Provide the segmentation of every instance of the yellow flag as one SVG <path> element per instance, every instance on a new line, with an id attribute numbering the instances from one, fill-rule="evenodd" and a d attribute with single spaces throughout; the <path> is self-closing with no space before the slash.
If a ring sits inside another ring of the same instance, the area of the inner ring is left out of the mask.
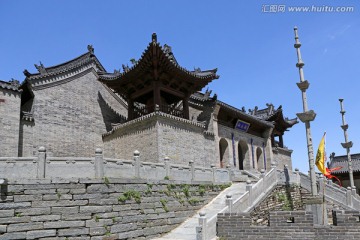
<path id="1" fill-rule="evenodd" d="M 325 137 L 326 133 L 324 133 L 324 136 L 323 136 L 319 145 L 316 157 L 316 161 L 315 163 L 320 172 L 324 174 L 326 173 L 325 162 L 326 155 L 325 150 Z"/>

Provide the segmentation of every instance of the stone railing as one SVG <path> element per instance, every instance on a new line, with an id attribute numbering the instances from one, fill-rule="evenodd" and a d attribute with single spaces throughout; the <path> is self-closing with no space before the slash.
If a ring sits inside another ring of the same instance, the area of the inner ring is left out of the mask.
<path id="1" fill-rule="evenodd" d="M 249 179 L 246 183 L 246 192 L 234 201 L 231 195 L 227 195 L 225 201 L 226 207 L 217 213 L 248 213 L 262 201 L 277 185 L 296 184 L 304 188 L 309 191 L 311 191 L 310 177 L 302 173 L 301 174 L 297 168 L 294 173 L 287 170 L 286 164 L 284 171 L 277 170 L 275 164 L 271 164 L 272 169 L 266 174 L 262 169 L 260 179 L 253 185 Z M 319 193 L 321 196 L 324 190 L 326 198 L 338 204 L 346 209 L 353 210 L 360 210 L 360 198 L 353 189 L 350 188 L 346 189 L 335 184 L 330 181 L 324 181 L 323 177 L 317 178 L 319 189 Z M 216 231 L 217 215 L 207 218 L 205 213 L 201 212 L 199 219 L 199 225 L 196 229 L 198 240 L 202 240 L 215 239 L 216 235 Z"/>
<path id="2" fill-rule="evenodd" d="M 338 185 L 334 183 L 330 180 L 325 180 L 321 174 L 317 179 L 318 191 L 321 196 L 325 191 L 325 197 L 330 200 L 346 209 L 360 210 L 360 196 L 356 193 L 356 189 L 351 189 L 351 187 L 345 188 Z M 300 179 L 300 183 L 301 187 L 305 188 L 306 190 L 311 191 L 311 185 L 310 178 L 308 175 L 298 172 Z"/>
<path id="3" fill-rule="evenodd" d="M 144 162 L 140 161 L 140 153 L 137 151 L 134 152 L 133 160 L 127 160 L 108 158 L 104 158 L 101 149 L 96 149 L 94 157 L 83 158 L 75 157 L 47 157 L 45 148 L 40 146 L 37 157 L 20 158 L 4 157 L 0 157 L 0 178 L 7 179 L 18 179 L 23 178 L 33 179 L 68 178 L 101 178 L 105 177 L 110 178 L 137 178 L 151 180 L 162 180 L 166 179 L 171 180 L 189 182 L 231 182 L 231 173 L 230 169 L 220 169 L 213 166 L 207 168 L 195 166 L 194 162 L 190 161 L 188 165 L 171 164 L 169 158 L 165 158 L 163 163 Z"/>
<path id="4" fill-rule="evenodd" d="M 226 206 L 221 210 L 217 213 L 247 212 L 248 212 L 258 204 L 262 199 L 266 197 L 269 192 L 274 188 L 275 188 L 278 182 L 278 175 L 275 164 L 272 164 L 272 168 L 266 175 L 264 170 L 261 170 L 260 179 L 255 184 L 251 184 L 251 180 L 247 180 L 246 185 L 246 192 L 233 202 L 232 195 L 226 195 L 226 201 L 225 199 Z M 199 222 L 199 226 L 196 227 L 197 239 L 202 240 L 215 239 L 216 233 L 217 215 L 207 218 L 205 213 L 200 212 Z"/>

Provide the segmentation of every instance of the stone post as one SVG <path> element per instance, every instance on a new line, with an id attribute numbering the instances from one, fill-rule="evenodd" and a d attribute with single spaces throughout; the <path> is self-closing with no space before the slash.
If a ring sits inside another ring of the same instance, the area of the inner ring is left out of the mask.
<path id="1" fill-rule="evenodd" d="M 347 187 L 346 195 L 347 205 L 351 207 L 352 207 L 353 203 L 352 205 L 352 189 L 349 185 L 349 187 Z"/>
<path id="2" fill-rule="evenodd" d="M 232 176 L 231 165 L 229 164 L 225 166 L 227 167 L 226 168 L 228 172 L 229 176 L 229 181 L 232 181 Z"/>
<path id="3" fill-rule="evenodd" d="M 38 157 L 37 174 L 37 178 L 45 178 L 46 174 L 46 148 L 42 146 L 38 148 Z"/>
<path id="4" fill-rule="evenodd" d="M 264 178 L 265 176 L 265 169 L 261 169 L 260 172 L 260 178 Z"/>
<path id="5" fill-rule="evenodd" d="M 298 113 L 297 116 L 303 123 L 305 123 L 308 152 L 309 168 L 310 172 L 311 186 L 311 192 L 313 196 L 317 196 L 317 190 L 315 172 L 315 164 L 314 159 L 313 146 L 311 132 L 310 122 L 314 120 L 317 114 L 312 110 L 308 110 L 308 107 L 306 91 L 310 85 L 308 81 L 304 79 L 303 66 L 305 65 L 302 59 L 300 50 L 301 44 L 299 40 L 298 34 L 297 27 L 294 28 L 295 38 L 295 42 L 294 46 L 297 52 L 298 61 L 296 67 L 299 69 L 300 81 L 297 85 L 302 94 L 303 109 L 303 113 Z"/>
<path id="6" fill-rule="evenodd" d="M 215 174 L 216 169 L 214 164 L 211 164 L 212 173 L 213 177 L 213 183 L 217 182 L 216 181 L 216 172 Z"/>
<path id="7" fill-rule="evenodd" d="M 164 159 L 165 170 L 166 172 L 166 176 L 170 178 L 170 161 L 169 157 L 166 156 Z"/>
<path id="8" fill-rule="evenodd" d="M 348 141 L 348 137 L 347 130 L 349 126 L 350 125 L 346 124 L 345 117 L 345 112 L 343 108 L 343 99 L 339 99 L 341 108 L 341 110 L 340 112 L 342 116 L 342 124 L 344 124 L 340 127 L 343 129 L 344 133 L 345 143 L 341 143 L 342 147 L 346 149 L 348 162 L 348 167 L 350 183 L 350 187 L 353 188 L 355 187 L 354 182 L 352 165 L 352 161 L 350 151 L 350 149 L 353 145 L 352 141 Z"/>
<path id="9" fill-rule="evenodd" d="M 228 213 L 232 213 L 233 211 L 233 202 L 232 195 L 226 195 L 226 197 L 225 201 L 226 205 L 228 208 Z"/>
<path id="10" fill-rule="evenodd" d="M 96 148 L 95 153 L 95 178 L 103 178 L 104 176 L 104 166 L 103 153 L 101 148 Z"/>
<path id="11" fill-rule="evenodd" d="M 252 201 L 252 185 L 250 180 L 247 180 L 246 183 L 246 191 L 250 192 L 249 193 L 248 204 L 249 207 L 251 205 Z"/>
<path id="12" fill-rule="evenodd" d="M 271 163 L 271 167 L 272 169 L 276 168 L 276 164 L 273 160 Z"/>
<path id="13" fill-rule="evenodd" d="M 352 193 L 355 197 L 357 195 L 356 191 L 356 187 L 354 187 L 356 186 L 352 187 Z"/>
<path id="14" fill-rule="evenodd" d="M 200 226 L 196 227 L 197 237 L 196 235 L 196 240 L 207 240 L 206 236 L 207 228 L 207 219 L 204 212 L 200 212 L 199 215 L 200 215 L 199 220 L 199 225 Z"/>
<path id="15" fill-rule="evenodd" d="M 137 150 L 135 150 L 133 154 L 133 158 L 135 167 L 135 178 L 140 178 L 140 152 Z"/>
<path id="16" fill-rule="evenodd" d="M 189 161 L 189 163 L 191 174 L 191 181 L 194 181 L 195 177 L 195 172 L 194 161 L 190 160 L 192 161 Z"/>
<path id="17" fill-rule="evenodd" d="M 319 179 L 319 195 L 322 196 L 325 194 L 325 184 L 327 184 L 323 181 L 325 180 L 323 174 L 320 174 Z"/>

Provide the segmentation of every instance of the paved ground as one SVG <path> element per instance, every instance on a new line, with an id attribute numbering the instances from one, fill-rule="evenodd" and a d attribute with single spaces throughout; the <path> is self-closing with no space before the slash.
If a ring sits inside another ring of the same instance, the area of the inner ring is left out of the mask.
<path id="1" fill-rule="evenodd" d="M 226 195 L 231 194 L 234 200 L 238 198 L 242 194 L 245 192 L 246 183 L 242 182 L 240 183 L 236 183 L 231 186 L 223 191 L 209 203 L 197 212 L 195 215 L 188 219 L 175 229 L 160 238 L 156 238 L 155 240 L 196 240 L 196 231 L 195 229 L 198 224 L 199 212 L 205 212 L 208 219 L 214 216 L 226 206 L 225 201 Z"/>

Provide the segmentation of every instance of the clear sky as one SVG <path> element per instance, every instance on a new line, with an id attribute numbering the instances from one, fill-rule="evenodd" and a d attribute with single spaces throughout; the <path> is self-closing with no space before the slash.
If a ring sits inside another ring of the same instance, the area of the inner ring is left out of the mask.
<path id="1" fill-rule="evenodd" d="M 305 77 L 311 84 L 307 92 L 309 108 L 316 112 L 317 116 L 311 127 L 315 153 L 324 131 L 327 131 L 327 155 L 334 151 L 338 155 L 345 155 L 346 151 L 340 145 L 344 140 L 341 120 L 339 98 L 344 98 L 344 105 L 346 112 L 346 120 L 349 125 L 349 139 L 355 143 L 351 153 L 360 153 L 360 113 L 359 100 L 360 6 L 359 0 L 310 1 L 290 0 L 213 1 L 209 0 L 196 1 L 184 0 L 174 1 L 154 0 L 114 1 L 64 0 L 60 1 L 36 0 L 0 0 L 0 80 L 17 79 L 24 80 L 23 70 L 27 69 L 31 72 L 37 72 L 33 64 L 42 62 L 45 67 L 62 63 L 85 53 L 89 43 L 94 46 L 96 55 L 109 73 L 120 68 L 122 64 L 130 64 L 130 58 L 139 58 L 149 42 L 153 31 L 157 33 L 159 42 L 170 45 L 180 65 L 190 70 L 197 66 L 203 69 L 218 68 L 219 79 L 211 83 L 209 87 L 221 100 L 239 108 L 243 106 L 247 109 L 256 107 L 264 108 L 266 103 L 272 103 L 277 107 L 282 104 L 286 116 L 293 119 L 302 109 L 301 94 L 295 83 L 299 81 L 298 70 L 295 66 L 297 59 L 294 47 L 294 38 L 293 27 L 298 25 L 301 44 L 301 51 L 305 65 L 304 69 Z M 303 171 L 308 171 L 308 159 L 304 123 L 298 123 L 284 137 L 285 145 L 294 150 L 293 155 L 293 165 Z M 331 6 L 336 11 L 336 7 L 353 7 L 352 12 L 330 12 Z M 294 12 L 290 7 L 310 7 L 310 12 Z"/>

